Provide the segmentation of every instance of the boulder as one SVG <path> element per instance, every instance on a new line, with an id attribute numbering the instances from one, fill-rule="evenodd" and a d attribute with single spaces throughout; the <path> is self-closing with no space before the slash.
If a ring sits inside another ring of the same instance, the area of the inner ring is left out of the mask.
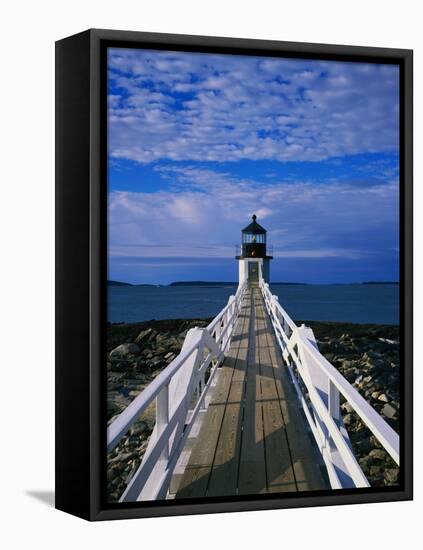
<path id="1" fill-rule="evenodd" d="M 347 414 L 344 418 L 344 424 L 347 426 L 353 423 L 354 422 L 354 418 L 352 414 Z"/>
<path id="2" fill-rule="evenodd" d="M 384 470 L 384 479 L 386 484 L 389 485 L 393 485 L 398 483 L 399 472 L 398 468 L 393 468 L 389 469 Z"/>
<path id="3" fill-rule="evenodd" d="M 126 343 L 120 345 L 113 349 L 110 353 L 110 358 L 124 358 L 131 354 L 136 354 L 140 353 L 140 349 L 138 345 L 134 343 Z"/>
<path id="4" fill-rule="evenodd" d="M 386 457 L 386 453 L 384 450 L 380 449 L 372 449 L 369 454 L 369 458 L 370 457 L 376 460 L 384 460 Z"/>
<path id="5" fill-rule="evenodd" d="M 154 332 L 152 328 L 149 328 L 145 330 L 140 332 L 134 341 L 138 344 L 147 342 L 153 335 Z"/>
<path id="6" fill-rule="evenodd" d="M 374 465 L 370 467 L 370 469 L 369 473 L 371 478 L 373 478 L 373 481 L 378 480 L 382 477 L 382 468 L 381 470 L 380 466 Z"/>
<path id="7" fill-rule="evenodd" d="M 347 413 L 352 413 L 354 410 L 352 406 L 347 402 L 346 402 L 341 405 L 342 410 L 346 412 Z"/>
<path id="8" fill-rule="evenodd" d="M 382 410 L 382 414 L 386 417 L 391 419 L 395 418 L 397 414 L 397 410 L 392 404 L 386 403 L 383 408 Z"/>
<path id="9" fill-rule="evenodd" d="M 358 448 L 359 448 L 361 453 L 368 453 L 371 449 L 371 444 L 369 438 L 364 438 L 357 443 Z"/>
<path id="10" fill-rule="evenodd" d="M 368 475 L 370 467 L 369 460 L 370 459 L 366 456 L 359 458 L 359 460 L 358 461 L 360 466 L 365 474 Z"/>

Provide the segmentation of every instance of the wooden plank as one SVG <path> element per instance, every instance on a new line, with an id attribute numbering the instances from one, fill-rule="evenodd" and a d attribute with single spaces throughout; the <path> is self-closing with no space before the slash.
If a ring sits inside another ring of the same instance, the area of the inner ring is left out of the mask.
<path id="1" fill-rule="evenodd" d="M 254 307 L 251 307 L 251 313 L 249 347 L 246 378 L 246 391 L 245 395 L 242 440 L 239 465 L 238 494 L 256 494 L 266 492 L 267 488 L 266 478 L 264 440 L 262 414 L 260 372 L 258 352 L 256 340 L 257 324 Z"/>
<path id="2" fill-rule="evenodd" d="M 304 458 L 294 458 L 293 464 L 298 490 L 299 491 L 310 491 L 327 489 L 331 489 L 330 485 L 325 480 L 323 476 L 321 467 L 311 459 L 316 456 L 316 453 L 311 453 L 311 456 Z"/>
<path id="3" fill-rule="evenodd" d="M 233 370 L 230 366 L 229 360 L 219 374 L 219 381 L 215 389 L 214 399 L 210 402 L 209 407 L 199 434 L 183 476 L 178 490 L 176 494 L 176 498 L 184 498 L 205 496 L 218 438 L 230 387 Z"/>
<path id="4" fill-rule="evenodd" d="M 315 443 L 308 429 L 307 422 L 300 408 L 287 367 L 283 363 L 268 315 L 266 322 L 269 328 L 266 334 L 270 359 L 274 368 L 275 384 L 279 398 L 280 407 L 285 426 L 286 434 L 298 491 L 325 489 L 331 489 L 322 473 L 320 466 L 322 459 Z"/>
<path id="5" fill-rule="evenodd" d="M 245 297 L 240 315 L 235 326 L 231 344 L 223 365 L 220 370 L 217 385 L 184 474 L 176 497 L 220 496 L 321 489 L 329 486 L 319 467 L 321 460 L 315 444 L 307 430 L 307 423 L 301 411 L 287 368 L 283 363 L 270 320 L 259 288 L 251 288 Z"/>
<path id="6" fill-rule="evenodd" d="M 256 306 L 258 321 L 258 342 L 260 365 L 264 440 L 268 492 L 295 492 L 297 488 L 285 427 L 284 420 L 279 402 L 279 396 L 275 381 L 274 366 L 271 360 L 268 344 L 269 344 L 270 328 L 267 322 L 267 315 L 261 295 L 257 297 Z"/>
<path id="7" fill-rule="evenodd" d="M 219 437 L 206 496 L 220 496 L 235 495 L 237 491 L 238 471 L 242 428 L 244 391 L 248 349 L 248 333 L 244 333 L 239 343 L 238 353 L 230 390 Z M 248 296 L 245 301 L 246 309 L 251 310 L 251 301 Z M 249 326 L 250 318 L 249 313 L 245 321 Z"/>
<path id="8" fill-rule="evenodd" d="M 234 328 L 232 341 L 223 364 L 220 369 L 217 384 L 202 426 L 180 484 L 176 498 L 185 498 L 205 496 L 214 459 L 222 423 L 240 348 L 246 331 L 245 325 L 248 325 L 249 314 L 244 306 Z"/>

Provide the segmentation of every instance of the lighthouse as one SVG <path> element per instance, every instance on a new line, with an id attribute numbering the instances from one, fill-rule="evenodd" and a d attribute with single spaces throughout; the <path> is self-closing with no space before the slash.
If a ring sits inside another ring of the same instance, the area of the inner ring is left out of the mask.
<path id="1" fill-rule="evenodd" d="M 239 263 L 239 284 L 247 283 L 251 286 L 257 286 L 262 278 L 265 282 L 269 282 L 269 263 L 273 256 L 267 255 L 267 245 L 266 241 L 267 231 L 256 221 L 258 217 L 254 214 L 252 217 L 252 222 L 242 230 L 242 241 L 240 255 L 235 256 Z"/>

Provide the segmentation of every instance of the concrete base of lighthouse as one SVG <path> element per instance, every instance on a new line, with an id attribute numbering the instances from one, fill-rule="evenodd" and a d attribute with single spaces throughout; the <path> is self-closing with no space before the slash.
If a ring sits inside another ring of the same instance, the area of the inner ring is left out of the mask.
<path id="1" fill-rule="evenodd" d="M 239 284 L 247 283 L 251 285 L 259 284 L 261 280 L 268 283 L 270 279 L 270 266 L 268 258 L 239 258 Z"/>

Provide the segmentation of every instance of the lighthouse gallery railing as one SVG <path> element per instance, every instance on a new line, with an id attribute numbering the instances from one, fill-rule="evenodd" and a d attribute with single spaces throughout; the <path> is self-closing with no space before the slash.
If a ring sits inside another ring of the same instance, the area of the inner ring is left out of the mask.
<path id="1" fill-rule="evenodd" d="M 245 285 L 238 287 L 235 297 L 231 296 L 227 304 L 206 328 L 194 328 L 187 333 L 181 352 L 130 404 L 107 429 L 107 451 L 112 451 L 151 403 L 155 400 L 156 408 L 156 423 L 140 466 L 132 478 L 119 501 L 152 500 L 165 498 L 173 472 L 182 449 L 197 416 L 198 411 L 203 407 L 206 394 L 212 383 L 217 368 L 222 362 L 241 308 Z"/>
<path id="2" fill-rule="evenodd" d="M 288 367 L 300 402 L 325 463 L 332 488 L 368 487 L 369 483 L 354 455 L 350 441 L 342 419 L 340 408 L 340 395 L 342 395 L 397 464 L 399 464 L 399 436 L 377 412 L 319 351 L 312 330 L 306 326 L 297 327 L 293 321 L 279 303 L 278 297 L 272 294 L 267 283 L 261 280 L 260 286 L 285 362 Z"/>

